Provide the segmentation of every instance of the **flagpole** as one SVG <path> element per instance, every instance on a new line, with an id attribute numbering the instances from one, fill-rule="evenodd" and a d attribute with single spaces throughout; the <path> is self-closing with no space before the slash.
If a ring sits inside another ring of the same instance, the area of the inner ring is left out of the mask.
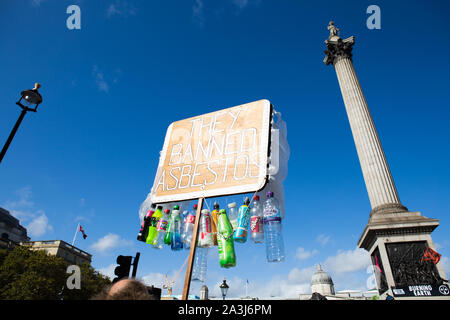
<path id="1" fill-rule="evenodd" d="M 74 246 L 74 243 L 76 239 L 77 234 L 79 230 L 80 223 L 78 223 L 74 237 L 72 242 L 72 246 Z"/>

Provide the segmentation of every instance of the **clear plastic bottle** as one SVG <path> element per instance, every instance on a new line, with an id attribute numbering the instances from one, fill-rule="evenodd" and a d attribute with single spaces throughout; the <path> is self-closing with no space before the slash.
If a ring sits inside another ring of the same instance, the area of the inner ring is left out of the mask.
<path id="1" fill-rule="evenodd" d="M 205 209 L 204 208 L 201 212 L 200 222 L 198 240 L 197 246 L 200 247 L 209 247 L 214 246 L 213 236 L 212 232 L 211 223 L 211 219 L 209 210 Z"/>
<path id="2" fill-rule="evenodd" d="M 264 233 L 266 245 L 266 254 L 268 262 L 275 262 L 284 261 L 285 257 L 284 244 L 282 234 L 281 215 L 278 202 L 276 198 L 274 198 L 274 193 L 269 191 L 267 194 L 267 199 L 264 205 L 264 213 L 263 219 L 264 229 Z"/>
<path id="3" fill-rule="evenodd" d="M 251 235 L 251 239 L 252 239 L 254 243 L 262 243 L 264 242 L 263 219 L 263 212 L 262 207 L 259 201 L 260 199 L 258 195 L 254 195 L 251 210 L 250 227 Z"/>
<path id="4" fill-rule="evenodd" d="M 153 240 L 153 245 L 152 243 L 153 248 L 158 249 L 162 249 L 164 244 L 164 237 L 166 233 L 168 224 L 170 210 L 166 209 L 164 212 L 163 216 L 159 219 L 156 226 L 156 230 L 158 233 L 157 237 Z"/>
<path id="5" fill-rule="evenodd" d="M 198 207 L 196 203 L 193 206 L 193 210 L 189 211 L 185 219 L 184 224 L 183 232 L 182 236 L 182 240 L 184 244 L 184 248 L 187 250 L 190 249 L 194 227 L 195 225 L 195 220 L 196 212 Z"/>
<path id="6" fill-rule="evenodd" d="M 183 249 L 183 244 L 181 239 L 182 227 L 183 227 L 178 206 L 174 206 L 174 209 L 172 210 L 171 219 L 171 250 L 174 251 L 178 251 L 182 249 Z"/>
<path id="7" fill-rule="evenodd" d="M 193 271 L 192 272 L 191 281 L 198 281 L 205 282 L 206 278 L 207 268 L 208 252 L 208 248 L 197 247 L 195 252 L 194 261 Z"/>
<path id="8" fill-rule="evenodd" d="M 238 213 L 236 207 L 236 202 L 234 202 L 229 204 L 228 205 L 228 217 L 231 224 L 234 232 L 237 228 Z"/>

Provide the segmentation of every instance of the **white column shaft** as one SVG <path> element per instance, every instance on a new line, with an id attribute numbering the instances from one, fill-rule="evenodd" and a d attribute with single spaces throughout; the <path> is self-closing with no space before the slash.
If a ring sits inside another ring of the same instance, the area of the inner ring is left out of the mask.
<path id="1" fill-rule="evenodd" d="M 361 166 L 372 209 L 384 204 L 400 204 L 400 202 L 394 182 L 383 150 L 366 101 L 356 74 L 351 60 L 346 57 L 338 57 L 334 64 L 343 98 Z"/>

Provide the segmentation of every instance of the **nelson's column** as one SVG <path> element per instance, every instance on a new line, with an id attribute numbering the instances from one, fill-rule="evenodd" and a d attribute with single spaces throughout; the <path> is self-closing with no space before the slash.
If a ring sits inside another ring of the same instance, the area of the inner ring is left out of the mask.
<path id="1" fill-rule="evenodd" d="M 418 212 L 410 212 L 401 203 L 391 173 L 359 81 L 354 69 L 352 59 L 352 49 L 355 42 L 353 36 L 345 39 L 340 38 L 338 28 L 331 21 L 327 27 L 331 34 L 325 42 L 327 48 L 324 63 L 328 65 L 332 64 L 335 69 L 349 120 L 366 187 L 372 208 L 368 222 L 358 242 L 358 247 L 363 248 L 369 252 L 371 257 L 379 293 L 381 299 L 385 298 L 388 294 L 396 299 L 424 299 L 450 299 L 450 294 L 447 281 L 440 261 L 440 255 L 436 252 L 431 237 L 431 233 L 439 224 L 439 220 L 427 218 Z"/>

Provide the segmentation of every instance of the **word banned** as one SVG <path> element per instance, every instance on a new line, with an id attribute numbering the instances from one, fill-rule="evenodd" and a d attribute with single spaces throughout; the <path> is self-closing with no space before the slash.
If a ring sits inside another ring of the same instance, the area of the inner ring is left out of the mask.
<path id="1" fill-rule="evenodd" d="M 253 191 L 263 186 L 267 168 L 267 157 L 269 144 L 270 116 L 270 102 L 265 99 L 250 103 L 175 122 L 169 126 L 161 155 L 157 173 L 152 190 L 152 199 L 154 203 L 183 200 L 195 198 Z"/>

